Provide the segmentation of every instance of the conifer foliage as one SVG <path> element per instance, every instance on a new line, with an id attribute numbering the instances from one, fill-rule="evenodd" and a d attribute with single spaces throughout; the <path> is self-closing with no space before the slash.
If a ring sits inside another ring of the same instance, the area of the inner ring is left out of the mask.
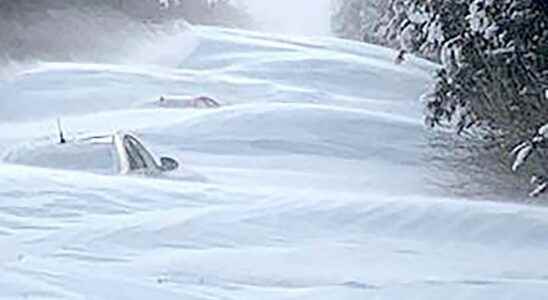
<path id="1" fill-rule="evenodd" d="M 540 0 L 390 0 L 385 11 L 380 11 L 373 34 L 379 43 L 435 60 L 444 66 L 437 72 L 435 88 L 424 100 L 427 110 L 426 121 L 429 126 L 453 126 L 457 132 L 472 132 L 508 153 L 523 140 L 531 142 L 548 119 L 548 2 Z M 376 4 L 374 0 L 342 0 L 347 3 L 361 3 L 343 6 L 334 16 L 337 24 L 356 23 L 351 7 L 366 7 Z M 545 143 L 534 143 L 534 147 L 525 147 L 521 149 L 542 158 Z M 536 166 L 528 168 L 538 172 L 546 169 L 546 160 L 534 159 Z M 338 28 L 353 28 L 348 25 L 342 26 Z"/>

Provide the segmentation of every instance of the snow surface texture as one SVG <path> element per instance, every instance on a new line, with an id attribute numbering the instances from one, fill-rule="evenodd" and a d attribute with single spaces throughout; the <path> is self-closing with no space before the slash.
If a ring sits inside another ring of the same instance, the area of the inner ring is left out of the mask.
<path id="1" fill-rule="evenodd" d="M 392 63 L 397 53 L 383 48 L 327 38 L 305 39 L 200 27 L 193 29 L 199 44 L 189 56 L 180 58 L 179 67 L 47 63 L 0 84 L 0 298 L 13 299 L 547 299 L 548 292 L 548 210 L 541 207 L 450 199 L 427 176 L 438 176 L 424 167 L 428 161 L 419 99 L 435 66 L 410 56 L 402 66 Z M 85 140 L 91 135 L 109 134 L 120 129 L 135 132 L 154 154 L 175 157 L 182 169 L 156 177 L 116 175 L 111 147 L 103 141 Z M 206 95 L 221 101 L 225 106 L 211 110 L 167 108 L 154 105 L 160 95 Z M 56 119 L 61 115 L 69 145 L 56 145 Z"/>

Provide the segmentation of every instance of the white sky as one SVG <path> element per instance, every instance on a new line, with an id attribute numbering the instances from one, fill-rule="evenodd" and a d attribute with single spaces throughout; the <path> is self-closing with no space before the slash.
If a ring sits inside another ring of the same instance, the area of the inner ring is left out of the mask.
<path id="1" fill-rule="evenodd" d="M 262 23 L 261 29 L 265 31 L 302 35 L 328 35 L 330 32 L 329 19 L 329 6 L 330 0 L 240 0 L 239 2 L 245 3 L 254 17 Z"/>

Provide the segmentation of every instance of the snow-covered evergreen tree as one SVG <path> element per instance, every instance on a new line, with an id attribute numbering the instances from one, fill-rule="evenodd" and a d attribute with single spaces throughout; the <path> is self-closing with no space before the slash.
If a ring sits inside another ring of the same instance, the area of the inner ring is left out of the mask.
<path id="1" fill-rule="evenodd" d="M 380 39 L 379 43 L 439 61 L 444 66 L 437 74 L 435 88 L 426 100 L 427 114 L 426 121 L 430 126 L 448 125 L 455 126 L 458 132 L 474 129 L 485 139 L 507 153 L 518 143 L 535 135 L 539 127 L 546 123 L 548 116 L 548 99 L 545 94 L 548 89 L 548 2 L 535 0 L 392 0 L 377 23 L 374 34 Z M 358 24 L 349 9 L 337 19 L 339 23 L 351 22 Z M 528 157 L 527 153 L 540 152 L 539 147 L 524 147 L 518 157 Z M 536 165 L 547 163 L 537 159 Z M 340 0 L 347 3 L 358 0 Z M 359 3 L 371 3 L 371 1 L 363 0 Z M 347 25 L 340 28 L 352 28 Z"/>

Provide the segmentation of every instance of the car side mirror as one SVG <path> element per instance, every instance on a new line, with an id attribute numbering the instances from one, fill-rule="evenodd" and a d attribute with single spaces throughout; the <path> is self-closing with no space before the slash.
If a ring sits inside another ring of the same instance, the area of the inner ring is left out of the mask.
<path id="1" fill-rule="evenodd" d="M 161 166 L 162 167 L 160 167 L 162 171 L 171 171 L 177 169 L 179 166 L 179 164 L 175 159 L 167 157 L 162 157 L 160 158 Z"/>

